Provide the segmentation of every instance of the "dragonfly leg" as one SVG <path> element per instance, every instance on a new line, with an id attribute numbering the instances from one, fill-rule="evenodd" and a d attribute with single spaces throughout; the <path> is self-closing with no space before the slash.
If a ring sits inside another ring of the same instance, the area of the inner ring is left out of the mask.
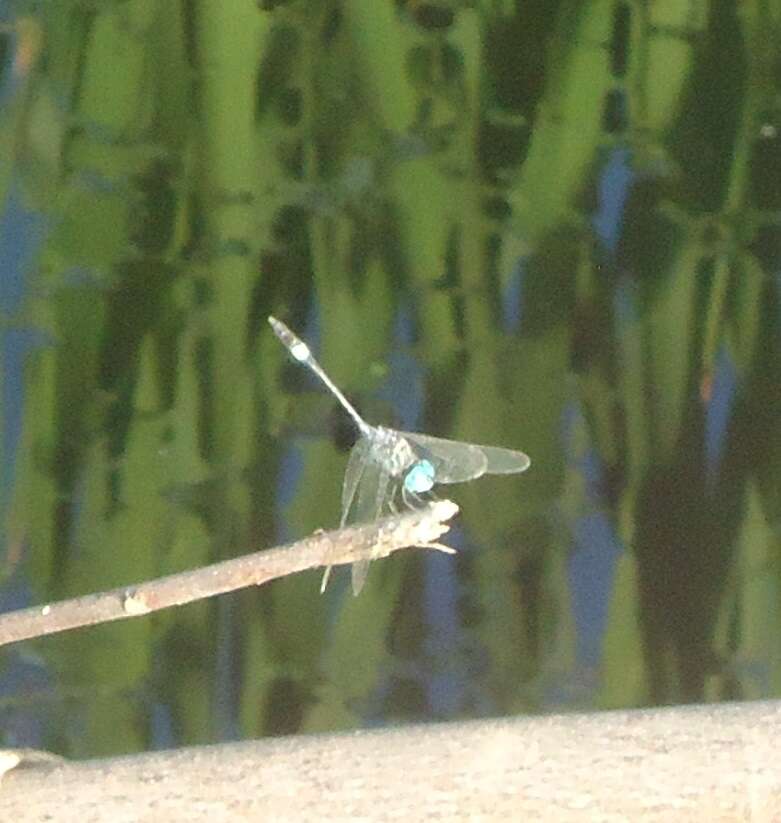
<path id="1" fill-rule="evenodd" d="M 414 510 L 421 507 L 424 503 L 423 499 L 415 492 L 407 488 L 405 484 L 402 484 L 402 497 L 406 507 L 410 510 Z"/>
<path id="2" fill-rule="evenodd" d="M 391 493 L 387 497 L 387 501 L 388 507 L 392 515 L 398 515 L 398 508 L 395 503 L 395 498 L 398 492 L 398 483 L 394 483 L 391 488 Z"/>

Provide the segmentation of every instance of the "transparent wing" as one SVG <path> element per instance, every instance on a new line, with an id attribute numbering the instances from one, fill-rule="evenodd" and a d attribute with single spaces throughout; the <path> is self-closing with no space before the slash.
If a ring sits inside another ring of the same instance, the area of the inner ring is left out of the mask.
<path id="1" fill-rule="evenodd" d="M 434 467 L 434 474 L 435 483 L 455 483 L 468 481 L 482 476 L 487 471 L 487 459 L 481 448 L 475 445 L 413 433 L 400 432 L 409 441 L 417 453 L 429 460 Z"/>
<path id="2" fill-rule="evenodd" d="M 525 471 L 529 468 L 531 461 L 528 455 L 523 452 L 499 447 L 479 445 L 487 460 L 486 474 L 507 474 L 520 473 Z"/>
<path id="3" fill-rule="evenodd" d="M 340 524 L 340 528 L 344 527 L 350 514 L 356 492 L 359 485 L 365 468 L 368 462 L 369 443 L 362 436 L 356 443 L 350 453 L 343 481 L 342 492 L 342 510 Z M 330 577 L 332 566 L 327 566 L 324 572 L 320 589 L 321 594 L 325 591 Z"/>
<path id="4" fill-rule="evenodd" d="M 356 490 L 368 461 L 369 445 L 364 437 L 360 437 L 351 451 L 345 472 L 342 490 L 342 509 L 340 527 L 345 526 L 354 499 Z"/>
<path id="5" fill-rule="evenodd" d="M 361 444 L 362 448 L 355 460 L 361 462 L 361 468 L 352 471 L 359 478 L 353 482 L 353 477 L 346 473 L 343 491 L 343 503 L 342 524 L 365 523 L 373 522 L 381 516 L 388 501 L 388 494 L 390 490 L 390 474 L 378 464 L 368 459 L 369 445 L 362 439 L 354 449 L 349 462 L 347 472 L 351 473 L 353 457 Z M 355 596 L 360 592 L 365 582 L 370 560 L 357 561 L 352 566 L 352 586 Z M 348 478 L 351 482 L 352 488 L 348 493 Z"/>
<path id="6" fill-rule="evenodd" d="M 435 470 L 435 483 L 452 483 L 465 482 L 479 477 L 486 473 L 495 474 L 519 473 L 525 471 L 530 465 L 530 458 L 523 452 L 496 447 L 467 443 L 408 432 L 400 432 L 415 448 L 424 457 L 431 461 Z"/>
<path id="7" fill-rule="evenodd" d="M 377 464 L 371 463 L 365 468 L 358 490 L 353 513 L 351 515 L 351 522 L 360 523 L 373 522 L 381 516 L 386 503 L 390 484 L 390 474 Z M 352 587 L 354 595 L 358 595 L 363 587 L 367 576 L 370 559 L 355 562 L 352 566 Z"/>
<path id="8" fill-rule="evenodd" d="M 362 560 L 352 564 L 352 588 L 354 596 L 357 596 L 363 588 L 368 572 L 369 560 Z"/>
<path id="9" fill-rule="evenodd" d="M 389 473 L 376 462 L 370 459 L 371 445 L 365 437 L 361 437 L 351 451 L 344 477 L 342 489 L 342 510 L 340 527 L 350 524 L 372 522 L 378 519 L 383 513 L 384 508 L 392 509 L 390 500 L 393 490 Z M 365 582 L 370 559 L 357 562 L 352 565 L 352 589 L 356 596 L 361 590 Z M 320 592 L 324 591 L 330 576 L 331 566 L 325 569 Z"/>

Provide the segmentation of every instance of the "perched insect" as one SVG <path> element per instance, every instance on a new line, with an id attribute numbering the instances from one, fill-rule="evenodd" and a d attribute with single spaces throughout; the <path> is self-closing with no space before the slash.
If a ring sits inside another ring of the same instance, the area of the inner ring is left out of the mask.
<path id="1" fill-rule="evenodd" d="M 510 474 L 524 472 L 532 462 L 525 453 L 498 447 L 478 445 L 370 425 L 363 419 L 315 359 L 309 347 L 278 319 L 268 317 L 273 331 L 295 359 L 309 367 L 334 395 L 353 420 L 359 431 L 359 438 L 351 452 L 343 481 L 341 527 L 350 522 L 373 522 L 386 511 L 395 512 L 395 499 L 400 496 L 405 505 L 411 507 L 420 502 L 420 494 L 430 491 L 435 485 L 465 482 L 487 474 Z M 363 587 L 367 575 L 369 560 L 362 560 L 352 565 L 352 591 L 357 595 Z M 321 591 L 325 590 L 332 567 L 328 567 L 323 576 Z"/>

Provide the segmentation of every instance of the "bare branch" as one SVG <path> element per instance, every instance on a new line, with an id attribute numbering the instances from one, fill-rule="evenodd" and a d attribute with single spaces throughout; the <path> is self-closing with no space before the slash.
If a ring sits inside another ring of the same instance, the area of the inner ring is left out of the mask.
<path id="1" fill-rule="evenodd" d="M 358 526 L 327 532 L 318 532 L 303 540 L 284 547 L 264 550 L 201 568 L 95 594 L 0 615 L 0 645 L 55 633 L 69 629 L 132 617 L 254 585 L 261 585 L 278 578 L 316 567 L 347 564 L 363 559 L 381 558 L 406 547 L 419 547 L 454 553 L 453 549 L 436 542 L 450 529 L 446 522 L 457 513 L 458 507 L 452 501 L 441 500 L 419 509 Z"/>

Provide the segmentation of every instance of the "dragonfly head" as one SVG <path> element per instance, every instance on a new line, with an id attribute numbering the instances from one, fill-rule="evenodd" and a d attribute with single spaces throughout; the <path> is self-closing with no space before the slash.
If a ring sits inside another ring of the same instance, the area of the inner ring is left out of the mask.
<path id="1" fill-rule="evenodd" d="M 404 485 L 407 491 L 417 494 L 431 490 L 434 484 L 435 478 L 435 470 L 433 465 L 428 459 L 420 459 L 413 465 L 407 473 L 404 479 Z"/>

